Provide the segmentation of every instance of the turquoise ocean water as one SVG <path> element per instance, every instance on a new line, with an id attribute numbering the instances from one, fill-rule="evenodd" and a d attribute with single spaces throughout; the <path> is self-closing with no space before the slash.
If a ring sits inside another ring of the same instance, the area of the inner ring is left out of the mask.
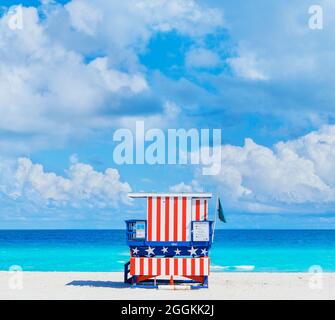
<path id="1" fill-rule="evenodd" d="M 123 271 L 123 264 L 129 260 L 129 252 L 125 242 L 125 234 L 123 230 L 32 230 L 18 231 L 12 230 L 0 231 L 0 270 L 7 270 L 14 265 L 18 265 L 25 271 Z M 269 272 L 307 272 L 312 265 L 320 265 L 324 271 L 335 271 L 335 230 L 216 230 L 215 235 L 215 241 L 210 252 L 212 271 L 234 272 L 238 271 Z"/>

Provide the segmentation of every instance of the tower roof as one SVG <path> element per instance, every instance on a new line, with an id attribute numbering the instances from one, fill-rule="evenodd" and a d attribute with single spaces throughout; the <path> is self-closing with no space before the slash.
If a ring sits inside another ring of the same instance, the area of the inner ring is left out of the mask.
<path id="1" fill-rule="evenodd" d="M 137 193 L 128 193 L 129 198 L 139 198 L 158 197 L 179 197 L 198 198 L 212 198 L 212 193 L 198 192 L 192 193 L 194 192 L 190 192 L 170 193 L 166 193 L 144 192 L 141 192 Z"/>

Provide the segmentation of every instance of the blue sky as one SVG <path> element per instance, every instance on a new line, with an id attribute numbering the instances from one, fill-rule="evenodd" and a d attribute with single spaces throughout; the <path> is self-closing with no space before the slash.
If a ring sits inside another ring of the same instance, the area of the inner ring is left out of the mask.
<path id="1" fill-rule="evenodd" d="M 0 223 L 1 228 L 123 228 L 123 220 L 142 213 L 144 203 L 129 203 L 126 195 L 128 191 L 204 190 L 220 196 L 229 221 L 227 228 L 333 228 L 335 224 L 335 171 L 334 60 L 335 5 L 326 0 L 317 2 L 323 9 L 323 30 L 313 30 L 308 27 L 310 2 L 281 0 L 274 3 L 265 0 L 249 1 L 195 1 L 163 0 L 157 1 L 133 0 L 122 3 L 112 0 L 74 0 L 70 1 L 2 1 L 0 27 L 0 106 L 3 116 L 0 122 Z M 133 128 L 135 120 L 143 120 L 147 128 L 198 128 L 222 128 L 222 168 L 217 176 L 200 176 L 198 167 L 190 165 L 117 165 L 113 160 L 113 134 L 117 128 Z M 22 28 L 12 29 L 9 24 L 17 9 L 10 6 L 22 4 Z"/>

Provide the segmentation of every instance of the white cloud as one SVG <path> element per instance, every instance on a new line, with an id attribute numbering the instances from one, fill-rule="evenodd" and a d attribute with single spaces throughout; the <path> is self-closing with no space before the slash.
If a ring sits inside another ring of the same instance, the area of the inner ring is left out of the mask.
<path id="1" fill-rule="evenodd" d="M 18 158 L 15 162 L 7 160 L 2 161 L 1 167 L 0 184 L 0 194 L 16 201 L 24 200 L 27 203 L 31 203 L 40 208 L 47 206 L 62 206 L 76 208 L 116 208 L 122 203 L 128 203 L 127 193 L 131 191 L 129 184 L 121 181 L 117 169 L 107 168 L 104 173 L 96 171 L 89 165 L 78 162 L 72 162 L 64 177 L 51 172 L 46 172 L 42 165 L 33 163 L 29 158 Z"/>
<path id="2" fill-rule="evenodd" d="M 108 67 L 108 58 L 98 58 L 86 65 L 83 61 L 83 57 L 78 53 L 67 50 L 58 43 L 54 43 L 48 35 L 39 19 L 36 8 L 23 8 L 24 29 L 15 31 L 10 30 L 6 23 L 8 17 L 4 16 L 0 21 L 0 42 L 2 46 L 0 53 L 0 111 L 3 115 L 0 120 L 0 130 L 18 134 L 31 134 L 45 136 L 65 136 L 90 129 L 102 124 L 97 120 L 101 117 L 100 113 L 105 107 L 106 101 L 117 94 L 127 90 L 128 94 L 137 94 L 147 89 L 146 81 L 142 75 L 125 73 Z M 109 125 L 113 119 L 105 119 Z"/>
<path id="3" fill-rule="evenodd" d="M 77 30 L 85 33 L 91 36 L 96 35 L 96 31 L 98 23 L 102 22 L 103 13 L 99 8 L 91 3 L 82 1 L 70 1 L 66 6 L 66 8 L 69 13 L 71 22 L 73 27 Z"/>
<path id="4" fill-rule="evenodd" d="M 108 0 L 96 0 L 93 5 L 91 0 L 73 0 L 64 6 L 67 14 L 60 12 L 50 19 L 50 28 L 55 38 L 60 38 L 71 48 L 75 48 L 79 51 L 92 53 L 103 52 L 108 56 L 115 66 L 120 66 L 134 70 L 140 68 L 138 54 L 145 51 L 150 40 L 157 33 L 175 31 L 180 34 L 189 36 L 196 40 L 210 33 L 214 33 L 216 29 L 223 26 L 223 20 L 222 11 L 199 5 L 196 0 L 130 0 L 126 1 Z M 57 24 L 52 21 L 62 19 L 64 25 L 69 23 L 69 28 L 63 31 L 63 35 L 58 34 Z M 86 12 L 93 7 L 100 12 L 87 19 Z M 72 37 L 71 29 L 75 29 L 77 38 Z M 94 21 L 90 25 L 90 20 Z M 78 42 L 78 38 L 83 40 Z"/>
<path id="5" fill-rule="evenodd" d="M 201 68 L 213 68 L 217 67 L 220 63 L 220 59 L 218 55 L 214 52 L 210 50 L 203 48 L 194 48 L 189 51 L 186 55 L 185 60 L 186 58 L 186 64 L 188 67 Z"/>
<path id="6" fill-rule="evenodd" d="M 211 32 L 216 28 L 223 24 L 223 17 L 221 12 L 215 9 L 208 8 L 198 5 L 196 1 L 192 0 L 131 0 L 120 2 L 121 1 L 99 0 L 95 1 L 93 6 L 91 1 L 87 0 L 73 0 L 65 6 L 70 15 L 72 26 L 78 30 L 92 35 L 92 21 L 95 28 L 101 34 L 111 36 L 111 41 L 120 40 L 122 45 L 127 44 L 136 44 L 136 41 L 140 40 L 144 41 L 149 39 L 153 32 L 161 31 L 164 32 L 175 30 L 193 36 L 200 36 Z M 94 13 L 90 17 L 90 12 Z"/>
<path id="7" fill-rule="evenodd" d="M 192 180 L 190 184 L 186 184 L 183 182 L 180 183 L 170 187 L 169 190 L 171 192 L 179 193 L 184 192 L 203 192 L 203 188 L 199 185 L 198 181 L 194 180 Z"/>
<path id="8" fill-rule="evenodd" d="M 309 28 L 308 21 L 311 16 L 308 11 L 312 3 L 306 0 L 293 3 L 291 2 L 279 1 L 274 5 L 269 2 L 259 1 L 254 1 L 252 5 L 246 5 L 240 0 L 232 3 L 221 4 L 229 14 L 226 18 L 231 37 L 238 43 L 238 57 L 232 60 L 238 74 L 245 77 L 249 75 L 257 79 L 264 76 L 272 80 L 291 81 L 301 81 L 333 78 L 332 56 L 330 54 L 335 23 L 332 18 L 334 11 L 334 1 L 328 0 L 321 0 L 316 3 L 323 8 L 324 16 L 324 21 L 328 21 L 321 33 Z"/>
<path id="9" fill-rule="evenodd" d="M 237 57 L 227 59 L 227 62 L 231 67 L 237 76 L 248 79 L 253 80 L 268 80 L 268 77 L 263 70 L 264 69 L 262 65 L 256 57 L 255 55 L 250 52 L 246 52 L 246 50 L 242 50 Z"/>
<path id="10" fill-rule="evenodd" d="M 45 18 L 41 19 L 35 7 L 23 8 L 23 30 L 13 30 L 8 27 L 10 16 L 6 14 L 0 18 L 0 111 L 2 115 L 0 122 L 0 131 L 8 133 L 0 138 L 0 146 L 12 145 L 11 150 L 19 149 L 24 152 L 50 145 L 62 145 L 70 137 L 78 137 L 96 128 L 101 129 L 115 125 L 123 116 L 143 112 L 143 104 L 133 102 L 140 101 L 141 97 L 155 96 L 146 79 L 146 70 L 139 62 L 137 57 L 146 47 L 151 37 L 158 32 L 173 30 L 195 37 L 199 37 L 214 30 L 222 23 L 222 17 L 218 11 L 201 7 L 193 1 L 113 1 L 99 0 L 94 3 L 84 0 L 73 0 L 64 6 L 59 4 L 47 3 L 42 6 Z M 130 102 L 126 100 L 135 96 L 139 98 Z M 165 102 L 156 97 L 156 104 Z"/>
<path id="11" fill-rule="evenodd" d="M 289 211 L 309 213 L 313 212 L 326 211 L 334 212 L 335 194 L 335 126 L 325 126 L 319 130 L 310 133 L 300 138 L 286 142 L 280 142 L 270 148 L 256 144 L 250 139 L 246 139 L 243 147 L 228 145 L 222 146 L 222 167 L 220 173 L 216 176 L 201 177 L 197 172 L 196 177 L 199 185 L 214 187 L 223 198 L 226 205 L 235 210 L 255 212 L 278 212 Z"/>
<path id="12" fill-rule="evenodd" d="M 129 75 L 125 73 L 115 70 L 108 69 L 107 62 L 108 64 L 108 60 L 105 56 L 104 58 L 97 58 L 88 65 L 98 70 L 105 84 L 107 90 L 109 90 L 113 92 L 117 92 L 123 89 L 128 89 L 134 93 L 139 93 L 143 91 L 148 90 L 148 86 L 146 81 L 143 76 L 139 74 Z"/>
<path id="13" fill-rule="evenodd" d="M 182 119 L 180 106 L 179 106 L 174 103 L 170 101 L 166 101 L 163 106 L 162 114 L 146 115 L 147 116 L 132 115 L 120 117 L 118 121 L 118 126 L 126 128 L 134 129 L 137 121 L 144 121 L 145 129 L 146 130 L 153 128 L 157 128 L 159 123 L 159 129 L 167 129 L 171 127 L 171 124 L 175 126 L 176 121 Z"/>

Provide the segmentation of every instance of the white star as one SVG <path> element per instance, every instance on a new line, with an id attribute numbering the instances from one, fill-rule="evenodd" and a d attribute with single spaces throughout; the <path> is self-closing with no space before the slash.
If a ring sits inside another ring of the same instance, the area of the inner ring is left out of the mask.
<path id="1" fill-rule="evenodd" d="M 133 249 L 131 250 L 133 250 L 133 254 L 137 255 L 139 251 L 137 248 L 137 247 Z"/>
<path id="2" fill-rule="evenodd" d="M 196 251 L 198 250 L 196 249 L 192 246 L 190 250 L 186 250 L 189 252 L 190 252 L 190 256 L 194 256 L 195 255 L 196 256 L 197 255 Z"/>
<path id="3" fill-rule="evenodd" d="M 201 248 L 201 253 L 202 255 L 206 256 L 208 251 L 207 252 L 206 248 L 202 249 Z"/>
<path id="4" fill-rule="evenodd" d="M 149 257 L 152 253 L 152 255 L 156 255 L 154 253 L 155 248 L 151 248 L 149 245 L 148 249 L 144 250 L 147 251 Z"/>
<path id="5" fill-rule="evenodd" d="M 168 248 L 166 247 L 164 247 L 160 250 L 164 253 L 167 253 L 168 252 Z"/>
<path id="6" fill-rule="evenodd" d="M 181 250 L 179 250 L 178 248 L 175 250 L 174 251 L 176 255 L 180 255 Z"/>

